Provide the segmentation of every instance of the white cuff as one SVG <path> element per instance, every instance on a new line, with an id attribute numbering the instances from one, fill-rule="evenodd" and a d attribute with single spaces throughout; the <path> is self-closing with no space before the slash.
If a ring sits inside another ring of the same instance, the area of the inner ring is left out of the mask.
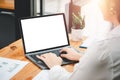
<path id="1" fill-rule="evenodd" d="M 72 74 L 67 71 L 62 67 L 58 65 L 55 66 L 50 69 L 50 74 L 49 72 L 50 76 L 50 80 L 67 80 L 70 76 Z"/>

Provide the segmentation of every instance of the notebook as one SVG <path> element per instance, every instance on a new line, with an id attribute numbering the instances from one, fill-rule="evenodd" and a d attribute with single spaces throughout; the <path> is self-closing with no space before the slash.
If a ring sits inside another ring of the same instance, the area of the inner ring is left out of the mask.
<path id="1" fill-rule="evenodd" d="M 22 18 L 20 19 L 21 27 L 22 36 L 23 44 L 24 48 L 25 56 L 29 59 L 39 67 L 42 69 L 49 69 L 47 65 L 41 60 L 36 57 L 36 55 L 41 55 L 49 52 L 53 52 L 54 53 L 58 56 L 60 56 L 60 52 L 59 51 L 64 47 L 70 47 L 70 45 L 69 41 L 68 36 L 65 19 L 65 15 L 62 13 L 58 13 L 60 14 L 56 14 L 41 16 L 34 17 Z M 71 61 L 67 59 L 63 58 L 63 60 L 62 65 L 71 64 L 71 63 L 75 63 L 75 61 Z"/>

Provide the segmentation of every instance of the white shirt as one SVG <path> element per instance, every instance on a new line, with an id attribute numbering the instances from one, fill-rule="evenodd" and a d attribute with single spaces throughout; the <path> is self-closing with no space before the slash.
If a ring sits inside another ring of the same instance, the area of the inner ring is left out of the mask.
<path id="1" fill-rule="evenodd" d="M 120 24 L 119 26 L 113 29 L 105 39 L 97 42 L 91 45 L 91 47 L 89 47 L 84 55 L 80 60 L 78 64 L 75 65 L 74 70 L 72 73 L 67 72 L 65 69 L 60 66 L 55 66 L 52 68 L 51 69 L 49 75 L 50 73 L 50 80 L 115 80 L 116 77 L 120 76 Z M 117 78 L 116 80 L 118 80 Z"/>

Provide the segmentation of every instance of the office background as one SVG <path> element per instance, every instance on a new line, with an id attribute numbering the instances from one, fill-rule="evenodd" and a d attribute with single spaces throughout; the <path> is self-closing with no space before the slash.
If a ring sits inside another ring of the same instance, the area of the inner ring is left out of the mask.
<path id="1" fill-rule="evenodd" d="M 71 28 L 69 25 L 70 18 L 69 17 L 69 10 L 70 10 L 72 9 L 68 6 L 70 6 L 70 2 L 73 1 L 74 6 L 75 5 L 77 5 L 79 6 L 76 6 L 81 8 L 80 13 L 85 16 L 85 28 L 83 30 L 83 36 L 93 36 L 91 37 L 96 36 L 94 37 L 104 36 L 108 33 L 111 28 L 112 24 L 108 22 L 104 21 L 102 16 L 101 11 L 100 11 L 98 6 L 97 3 L 98 0 L 4 0 L 0 0 L 0 13 L 10 14 L 11 16 L 11 14 L 18 18 L 32 16 L 36 16 L 50 14 L 61 13 L 65 13 L 66 17 L 67 27 L 68 29 L 68 33 Z M 84 5 L 80 6 L 79 4 L 86 3 L 84 2 L 89 2 L 83 6 Z M 4 5 L 4 3 L 7 3 L 7 5 Z M 1 38 L 2 40 L 2 37 Z"/>
<path id="2" fill-rule="evenodd" d="M 84 15 L 85 15 L 85 19 L 86 25 L 85 24 L 84 34 L 82 35 L 89 36 L 96 36 L 94 37 L 99 36 L 104 36 L 108 33 L 112 26 L 112 24 L 106 21 L 104 21 L 103 17 L 97 3 L 98 0 L 91 0 L 91 1 L 89 0 L 72 0 L 74 4 L 77 5 L 75 4 L 79 5 L 80 1 L 82 2 L 80 3 L 84 3 L 86 1 L 90 1 L 89 3 L 83 6 L 82 6 L 81 10 L 81 14 Z M 46 14 L 55 13 L 64 12 L 66 15 L 66 17 L 67 25 L 69 20 L 68 15 L 69 15 L 68 12 L 69 8 L 68 6 L 71 1 L 71 0 L 44 0 L 43 7 L 44 7 L 43 12 Z M 39 5 L 37 8 L 38 13 L 40 9 L 39 10 Z"/>

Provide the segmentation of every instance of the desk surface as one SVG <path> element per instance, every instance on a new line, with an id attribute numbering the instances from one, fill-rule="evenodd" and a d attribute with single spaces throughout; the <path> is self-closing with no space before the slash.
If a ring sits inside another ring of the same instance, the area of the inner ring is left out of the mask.
<path id="1" fill-rule="evenodd" d="M 0 8 L 5 9 L 15 10 L 14 9 L 14 0 L 10 0 L 6 1 L 4 0 L 0 0 Z"/>
<path id="2" fill-rule="evenodd" d="M 15 42 L 0 50 L 0 57 L 3 57 L 15 59 L 24 61 L 28 61 L 29 63 L 29 64 L 25 66 L 22 70 L 15 75 L 11 80 L 32 80 L 32 78 L 36 76 L 41 70 L 40 68 L 39 68 L 31 62 L 24 56 L 24 53 L 22 41 L 21 39 Z M 70 41 L 71 46 L 72 46 L 79 50 L 83 50 L 84 49 L 79 49 L 79 45 L 81 44 L 82 40 L 80 41 L 75 42 L 71 40 Z M 70 72 L 73 70 L 73 64 L 64 66 L 63 67 Z"/>

